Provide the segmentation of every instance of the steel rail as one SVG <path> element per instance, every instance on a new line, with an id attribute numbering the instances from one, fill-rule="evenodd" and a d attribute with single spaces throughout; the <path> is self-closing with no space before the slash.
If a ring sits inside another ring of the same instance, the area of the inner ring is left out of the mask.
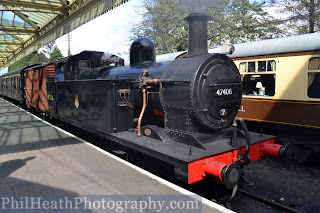
<path id="1" fill-rule="evenodd" d="M 252 193 L 244 190 L 242 189 L 238 189 L 238 192 L 245 195 L 245 196 L 253 198 L 253 199 L 261 201 L 266 204 L 272 207 L 275 207 L 286 212 L 295 213 L 302 213 L 302 211 L 297 210 L 293 208 L 287 206 L 271 200 L 265 198 Z"/>

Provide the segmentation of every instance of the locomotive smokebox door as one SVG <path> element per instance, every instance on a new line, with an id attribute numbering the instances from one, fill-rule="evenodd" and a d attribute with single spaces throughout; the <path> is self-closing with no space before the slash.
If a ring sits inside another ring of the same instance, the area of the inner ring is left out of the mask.
<path id="1" fill-rule="evenodd" d="M 209 56 L 210 60 L 204 62 L 197 71 L 191 89 L 191 100 L 193 107 L 195 109 L 195 115 L 193 115 L 193 119 L 199 120 L 204 127 L 219 128 L 219 125 L 222 129 L 230 124 L 236 115 L 241 104 L 241 82 L 240 75 L 236 72 L 238 71 L 234 66 L 233 62 L 227 57 L 224 55 L 216 54 Z"/>

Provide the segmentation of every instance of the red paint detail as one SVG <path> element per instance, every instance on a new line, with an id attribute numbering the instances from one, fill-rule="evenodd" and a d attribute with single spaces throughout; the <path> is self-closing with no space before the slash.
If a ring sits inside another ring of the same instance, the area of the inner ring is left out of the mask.
<path id="1" fill-rule="evenodd" d="M 222 181 L 221 173 L 223 168 L 229 166 L 226 163 L 213 161 L 214 160 L 209 160 L 205 162 L 204 169 L 205 174 L 210 175 L 214 177 L 218 178 Z"/>
<path id="2" fill-rule="evenodd" d="M 245 153 L 245 147 L 238 148 L 239 149 L 220 154 L 212 156 L 207 157 L 193 161 L 188 164 L 188 183 L 190 184 L 198 181 L 203 180 L 206 175 L 211 175 L 217 177 L 221 180 L 221 171 L 224 167 L 229 165 L 234 162 L 238 161 L 237 155 Z M 251 145 L 251 149 L 250 150 L 249 155 L 251 159 L 251 162 L 258 160 L 265 155 L 262 150 L 263 146 L 274 145 L 274 138 L 266 140 Z M 218 171 L 213 171 L 218 168 L 222 169 Z M 206 167 L 206 163 L 208 163 L 211 165 Z M 220 174 L 217 176 L 218 172 Z M 220 167 L 217 165 L 221 165 Z"/>
<path id="3" fill-rule="evenodd" d="M 153 109 L 153 111 L 155 114 L 156 115 L 161 117 L 164 118 L 164 113 L 160 111 Z"/>
<path id="4" fill-rule="evenodd" d="M 284 146 L 277 144 L 264 144 L 262 147 L 262 154 L 267 155 L 274 157 L 280 158 L 279 154 L 279 150 Z"/>

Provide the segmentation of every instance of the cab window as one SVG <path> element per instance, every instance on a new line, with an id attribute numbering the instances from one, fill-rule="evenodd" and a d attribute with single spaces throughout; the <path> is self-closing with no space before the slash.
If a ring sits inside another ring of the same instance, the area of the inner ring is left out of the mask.
<path id="1" fill-rule="evenodd" d="M 77 72 L 78 68 L 77 70 L 77 64 L 75 62 L 71 62 L 70 67 L 69 79 L 72 80 L 74 80 L 77 76 Z"/>
<path id="2" fill-rule="evenodd" d="M 79 69 L 90 69 L 91 67 L 91 62 L 88 60 L 82 60 L 80 61 L 79 62 Z"/>

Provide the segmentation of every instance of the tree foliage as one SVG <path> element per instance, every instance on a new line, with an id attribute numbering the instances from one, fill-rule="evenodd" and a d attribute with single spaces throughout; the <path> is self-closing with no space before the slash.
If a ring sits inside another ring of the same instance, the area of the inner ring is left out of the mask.
<path id="1" fill-rule="evenodd" d="M 48 59 L 43 52 L 39 52 L 41 53 L 34 54 L 32 58 L 30 59 L 29 64 L 33 64 L 39 62 L 48 62 Z"/>
<path id="2" fill-rule="evenodd" d="M 64 57 L 61 52 L 59 48 L 56 45 L 50 55 L 50 58 L 48 59 L 43 51 L 39 53 L 36 52 L 36 51 L 26 56 L 18 61 L 14 63 L 8 67 L 8 72 L 10 72 L 18 69 L 22 67 L 40 62 L 45 62 L 43 63 L 50 61 L 54 61 Z"/>
<path id="3" fill-rule="evenodd" d="M 147 37 L 153 41 L 157 49 L 157 53 L 165 53 L 175 51 L 179 51 L 186 50 L 187 46 L 187 23 L 182 21 L 187 15 L 178 4 L 176 0 L 144 0 L 144 6 L 146 11 L 143 15 L 144 19 L 136 29 L 134 33 L 135 37 Z"/>
<path id="4" fill-rule="evenodd" d="M 42 53 L 40 53 L 34 52 L 30 54 L 19 60 L 8 67 L 8 72 L 14 71 L 22 67 L 33 64 L 39 62 L 48 62 L 48 58 Z"/>
<path id="5" fill-rule="evenodd" d="M 209 39 L 212 45 L 218 45 L 226 39 L 230 40 L 232 44 L 233 43 L 238 43 L 259 40 L 272 38 L 273 37 L 281 32 L 277 27 L 272 17 L 268 15 L 268 13 L 263 10 L 263 3 L 259 3 L 255 2 L 252 3 L 248 0 L 233 0 L 229 1 L 225 1 L 209 10 L 209 15 L 213 18 L 208 28 L 209 33 Z"/>
<path id="6" fill-rule="evenodd" d="M 59 48 L 56 46 L 55 47 L 50 56 L 49 61 L 55 61 L 64 57 L 61 52 Z"/>
<path id="7" fill-rule="evenodd" d="M 280 22 L 289 34 L 301 34 L 319 32 L 320 30 L 320 0 L 271 0 L 271 5 L 277 6 L 277 15 L 282 14 L 279 19 L 279 24 Z"/>
<path id="8" fill-rule="evenodd" d="M 188 41 L 187 23 L 182 20 L 187 16 L 189 12 L 199 12 L 199 8 L 210 15 L 212 18 L 208 25 L 208 38 L 211 45 L 220 45 L 223 41 L 227 39 L 234 43 L 248 41 L 270 38 L 275 34 L 279 32 L 272 19 L 267 13 L 262 10 L 262 4 L 255 2 L 252 3 L 248 0 L 228 0 L 210 1 L 206 0 L 200 1 L 189 1 L 187 5 L 183 0 L 144 0 L 144 4 L 146 11 L 143 15 L 144 19 L 134 32 L 135 37 L 148 37 L 154 42 L 159 54 L 177 51 L 186 50 Z M 199 5 L 198 10 L 190 11 L 190 8 L 195 8 L 197 3 Z M 182 7 L 179 5 L 186 5 L 188 6 Z"/>

